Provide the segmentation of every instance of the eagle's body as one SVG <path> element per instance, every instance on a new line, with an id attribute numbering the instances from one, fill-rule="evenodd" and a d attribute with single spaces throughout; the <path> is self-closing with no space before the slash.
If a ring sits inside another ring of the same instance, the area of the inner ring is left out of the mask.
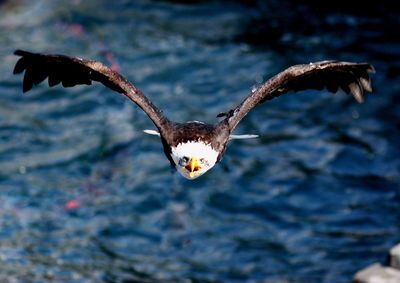
<path id="1" fill-rule="evenodd" d="M 225 151 L 230 135 L 230 131 L 223 124 L 215 125 L 206 124 L 198 121 L 192 121 L 184 123 L 177 123 L 168 121 L 164 128 L 164 131 L 160 131 L 160 136 L 164 149 L 164 151 L 172 166 L 177 168 L 178 172 L 188 179 L 193 179 L 203 174 L 220 161 Z M 194 166 L 198 165 L 198 167 L 204 170 L 193 170 L 197 168 L 190 169 L 185 165 Z"/>
<path id="2" fill-rule="evenodd" d="M 49 87 L 61 83 L 65 88 L 81 84 L 90 84 L 94 81 L 98 81 L 113 90 L 123 94 L 138 105 L 154 123 L 159 132 L 149 130 L 148 133 L 159 135 L 166 155 L 172 166 L 176 167 L 177 171 L 188 179 L 194 179 L 205 173 L 221 160 L 225 152 L 228 141 L 232 139 L 253 137 L 255 136 L 238 136 L 232 135 L 233 130 L 245 115 L 257 105 L 290 91 L 299 91 L 307 89 L 321 89 L 325 88 L 334 93 L 340 88 L 351 95 L 360 103 L 364 100 L 363 91 L 372 91 L 369 73 L 374 71 L 373 67 L 366 63 L 355 63 L 331 61 L 325 61 L 301 65 L 295 65 L 274 76 L 243 100 L 237 107 L 224 113 L 219 114 L 218 117 L 224 117 L 221 121 L 213 125 L 195 121 L 179 123 L 170 120 L 139 90 L 118 73 L 99 62 L 61 55 L 48 55 L 17 50 L 14 54 L 21 56 L 14 69 L 15 74 L 25 71 L 23 86 L 23 92 L 27 91 L 48 77 Z"/>

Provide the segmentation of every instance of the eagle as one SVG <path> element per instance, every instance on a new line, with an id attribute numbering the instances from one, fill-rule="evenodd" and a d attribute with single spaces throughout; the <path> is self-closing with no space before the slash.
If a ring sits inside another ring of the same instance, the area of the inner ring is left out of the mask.
<path id="1" fill-rule="evenodd" d="M 147 115 L 154 124 L 158 131 L 146 129 L 145 133 L 157 135 L 160 137 L 166 157 L 174 168 L 184 177 L 191 180 L 203 175 L 222 159 L 226 150 L 228 142 L 233 139 L 250 138 L 258 137 L 254 135 L 233 135 L 232 133 L 240 121 L 257 105 L 290 92 L 296 92 L 310 89 L 321 90 L 325 88 L 330 92 L 335 93 L 340 89 L 347 93 L 351 93 L 357 102 L 362 103 L 364 99 L 364 91 L 372 92 L 371 81 L 369 73 L 375 72 L 374 67 L 367 63 L 344 62 L 329 60 L 291 66 L 264 82 L 261 86 L 253 90 L 235 108 L 217 115 L 221 118 L 217 124 L 209 124 L 197 121 L 181 122 L 174 122 L 167 118 L 160 109 L 153 104 L 143 93 L 119 73 L 99 61 L 89 60 L 64 55 L 35 53 L 21 50 L 17 50 L 13 53 L 20 57 L 16 63 L 13 73 L 18 74 L 25 72 L 23 80 L 23 89 L 24 93 L 48 78 L 48 85 L 52 87 L 61 83 L 63 87 L 72 87 L 78 85 L 91 85 L 93 81 L 101 83 L 112 90 L 124 95 L 139 106 Z"/>

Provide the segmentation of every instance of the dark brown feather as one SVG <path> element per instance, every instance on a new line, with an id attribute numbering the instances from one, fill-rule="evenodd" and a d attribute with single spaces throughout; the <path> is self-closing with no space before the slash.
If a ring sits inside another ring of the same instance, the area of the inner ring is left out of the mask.
<path id="1" fill-rule="evenodd" d="M 219 124 L 227 124 L 231 132 L 246 114 L 257 105 L 291 91 L 297 92 L 309 89 L 320 90 L 325 88 L 332 92 L 336 92 L 340 89 L 347 93 L 351 93 L 356 100 L 360 103 L 364 101 L 364 91 L 371 92 L 372 90 L 369 74 L 375 71 L 372 65 L 365 63 L 357 63 L 330 61 L 323 61 L 319 62 L 293 66 L 278 74 L 263 84 L 260 88 L 253 92 L 235 108 L 225 113 L 226 118 Z"/>
<path id="2" fill-rule="evenodd" d="M 160 130 L 162 133 L 169 121 L 162 113 L 141 91 L 136 88 L 118 73 L 99 62 L 61 55 L 52 55 L 28 52 L 21 50 L 16 50 L 14 54 L 21 57 L 16 64 L 13 73 L 19 74 L 25 71 L 23 82 L 23 92 L 27 92 L 35 85 L 37 85 L 47 78 L 49 86 L 52 87 L 61 83 L 63 87 L 72 87 L 78 85 L 91 85 L 93 81 L 100 82 L 107 87 L 126 96 L 138 105 L 149 117 Z"/>
<path id="3" fill-rule="evenodd" d="M 25 71 L 23 83 L 23 92 L 27 91 L 47 78 L 50 87 L 61 83 L 65 88 L 84 84 L 89 85 L 94 81 L 100 82 L 107 87 L 126 96 L 138 105 L 150 118 L 159 129 L 165 152 L 172 165 L 171 147 L 183 142 L 201 140 L 210 145 L 219 152 L 218 161 L 223 157 L 230 134 L 245 115 L 257 105 L 291 91 L 297 92 L 309 89 L 321 90 L 325 88 L 332 92 L 336 92 L 340 89 L 347 93 L 351 93 L 356 100 L 361 103 L 364 98 L 364 91 L 372 92 L 369 73 L 374 71 L 373 67 L 366 63 L 356 63 L 329 61 L 324 61 L 310 64 L 293 66 L 274 76 L 243 100 L 236 108 L 219 114 L 218 117 L 225 117 L 218 125 L 209 125 L 197 122 L 175 123 L 168 120 L 156 106 L 139 90 L 118 73 L 99 62 L 86 60 L 62 55 L 48 55 L 17 50 L 15 54 L 21 57 L 15 65 L 14 74 L 18 74 Z"/>

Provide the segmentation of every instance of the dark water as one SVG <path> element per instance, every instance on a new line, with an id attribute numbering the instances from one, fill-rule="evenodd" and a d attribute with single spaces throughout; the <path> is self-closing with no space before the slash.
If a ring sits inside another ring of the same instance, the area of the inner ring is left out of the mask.
<path id="1" fill-rule="evenodd" d="M 191 5 L 159 1 L 0 1 L 0 282 L 342 282 L 349 282 L 356 271 L 376 261 L 385 262 L 387 248 L 400 241 L 399 135 L 400 119 L 400 41 L 398 35 L 399 13 L 385 1 L 364 10 L 337 4 L 331 6 L 300 5 L 285 1 L 254 1 L 245 5 L 238 2 L 193 1 Z M 256 84 L 288 66 L 323 59 L 335 59 L 371 62 L 378 72 L 373 76 L 375 92 L 360 106 L 344 94 L 336 95 L 315 92 L 287 95 L 258 107 L 239 126 L 236 133 L 258 133 L 260 139 L 232 142 L 222 163 L 198 180 L 188 181 L 171 172 L 158 138 L 143 134 L 141 130 L 154 127 L 148 119 L 135 105 L 99 85 L 69 89 L 38 87 L 27 96 L 21 94 L 21 78 L 11 74 L 16 58 L 11 54 L 17 48 L 60 53 L 101 60 L 119 69 L 141 89 L 174 120 L 215 122 L 215 115 L 236 105 Z"/>

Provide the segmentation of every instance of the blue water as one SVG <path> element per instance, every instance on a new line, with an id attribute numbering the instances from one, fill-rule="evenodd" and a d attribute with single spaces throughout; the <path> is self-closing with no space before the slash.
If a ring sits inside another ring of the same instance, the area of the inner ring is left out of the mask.
<path id="1" fill-rule="evenodd" d="M 355 9 L 340 10 L 316 9 L 288 1 L 254 1 L 250 4 L 212 1 L 187 5 L 171 1 L 31 1 L 0 1 L 0 282 L 302 282 L 349 282 L 356 271 L 376 261 L 384 263 L 388 248 L 400 241 L 400 152 L 399 148 L 400 44 L 395 26 L 400 14 L 383 5 L 375 12 L 373 7 L 364 14 Z M 361 106 L 342 93 L 335 95 L 313 91 L 287 95 L 258 107 L 243 120 L 235 133 L 260 134 L 259 139 L 231 142 L 222 162 L 201 178 L 189 182 L 171 171 L 157 137 L 145 135 L 141 130 L 154 128 L 147 116 L 126 99 L 101 86 L 49 89 L 44 83 L 26 95 L 22 95 L 22 77 L 11 75 L 17 58 L 11 54 L 17 48 L 39 52 L 60 53 L 100 60 L 117 68 L 139 88 L 172 119 L 177 121 L 198 120 L 213 123 L 217 114 L 238 104 L 254 86 L 290 65 L 325 59 L 334 59 L 371 62 L 378 72 L 373 76 L 374 91 Z"/>

